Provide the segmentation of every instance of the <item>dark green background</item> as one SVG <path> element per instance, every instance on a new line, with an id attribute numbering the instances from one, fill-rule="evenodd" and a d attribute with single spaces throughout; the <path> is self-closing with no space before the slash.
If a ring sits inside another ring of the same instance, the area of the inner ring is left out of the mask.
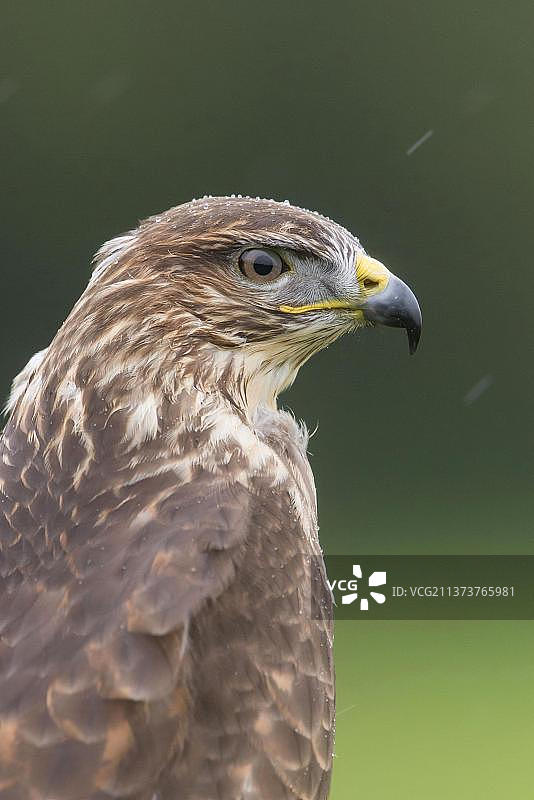
<path id="1" fill-rule="evenodd" d="M 103 240 L 134 225 L 138 218 L 205 193 L 249 193 L 276 197 L 322 211 L 352 229 L 372 253 L 410 282 L 421 301 L 426 325 L 419 353 L 411 359 L 400 331 L 373 331 L 339 342 L 308 365 L 284 401 L 319 431 L 310 443 L 318 486 L 322 542 L 330 553 L 532 553 L 532 232 L 533 109 L 532 96 L 534 7 L 531 2 L 379 2 L 139 2 L 132 0 L 45 2 L 2 3 L 0 38 L 0 102 L 2 304 L 0 387 L 5 397 L 11 378 L 34 351 L 46 345 L 87 281 L 90 256 Z M 337 624 L 339 713 L 333 799 L 363 796 L 423 799 L 528 797 L 531 793 L 534 732 L 533 629 L 529 622 L 346 622 Z M 464 403 L 465 394 L 485 375 L 493 385 L 470 407 Z M 435 134 L 409 157 L 405 151 L 430 128 Z"/>

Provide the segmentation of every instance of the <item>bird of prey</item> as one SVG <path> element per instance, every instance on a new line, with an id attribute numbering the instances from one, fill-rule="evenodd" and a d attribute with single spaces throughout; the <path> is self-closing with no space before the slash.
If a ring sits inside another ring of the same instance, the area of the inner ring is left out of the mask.
<path id="1" fill-rule="evenodd" d="M 334 682 L 331 599 L 322 565 L 323 593 L 311 614 L 310 563 L 322 559 L 318 537 L 314 481 L 306 455 L 307 434 L 289 413 L 277 408 L 277 398 L 311 355 L 347 332 L 374 322 L 406 328 L 412 352 L 420 335 L 421 314 L 411 289 L 366 253 L 354 235 L 325 217 L 281 202 L 241 197 L 209 197 L 175 207 L 101 247 L 88 286 L 47 349 L 36 354 L 15 381 L 8 405 L 10 415 L 0 443 L 0 797 L 4 800 L 251 800 L 323 800 L 328 797 L 334 736 Z"/>

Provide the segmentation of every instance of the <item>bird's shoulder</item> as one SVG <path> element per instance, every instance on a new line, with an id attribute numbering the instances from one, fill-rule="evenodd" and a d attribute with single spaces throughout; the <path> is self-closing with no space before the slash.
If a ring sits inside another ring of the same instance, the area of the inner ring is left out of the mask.
<path id="1" fill-rule="evenodd" d="M 85 793 L 129 794 L 150 784 L 172 755 L 177 756 L 185 745 L 193 707 L 190 620 L 231 586 L 247 552 L 244 544 L 252 534 L 255 542 L 272 543 L 288 523 L 296 534 L 293 549 L 315 545 L 314 511 L 308 510 L 309 491 L 301 486 L 307 460 L 289 417 L 264 418 L 254 427 L 229 412 L 205 407 L 196 422 L 184 413 L 184 402 L 159 406 L 156 436 L 144 438 L 152 407 L 146 402 L 133 413 L 108 407 L 100 398 L 88 394 L 58 406 L 38 405 L 31 418 L 14 415 L 0 440 L 0 576 L 2 599 L 0 614 L 0 661 L 2 738 L 0 776 L 4 786 L 22 786 L 39 796 L 77 797 L 82 785 Z M 90 425 L 75 419 L 78 400 L 91 409 Z"/>
<path id="2" fill-rule="evenodd" d="M 151 784 L 171 754 L 178 755 L 185 741 L 191 707 L 188 631 L 190 620 L 208 600 L 213 600 L 233 581 L 240 556 L 239 545 L 247 535 L 251 494 L 246 484 L 212 472 L 209 464 L 195 466 L 192 453 L 173 454 L 162 440 L 131 449 L 122 442 L 130 421 L 118 411 L 113 426 L 105 422 L 109 411 L 92 402 L 91 424 L 77 429 L 69 413 L 38 406 L 30 419 L 17 417 L 9 421 L 0 442 L 0 785 L 24 796 L 74 798 L 96 794 L 127 795 Z M 194 436 L 190 430 L 183 437 L 194 450 Z"/>

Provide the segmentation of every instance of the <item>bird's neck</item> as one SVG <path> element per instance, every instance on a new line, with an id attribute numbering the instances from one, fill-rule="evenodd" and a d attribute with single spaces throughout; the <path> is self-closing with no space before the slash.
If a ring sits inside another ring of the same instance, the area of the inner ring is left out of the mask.
<path id="1" fill-rule="evenodd" d="M 53 343 L 51 347 L 36 354 L 14 381 L 7 408 L 17 418 L 24 421 L 24 428 L 30 430 L 31 422 L 38 416 L 41 420 L 58 412 L 72 419 L 75 430 L 89 429 L 96 409 L 106 408 L 113 415 L 119 410 L 128 412 L 131 420 L 124 433 L 133 446 L 155 437 L 160 428 L 159 420 L 167 415 L 169 407 L 180 408 L 179 417 L 192 427 L 201 423 L 199 414 L 201 409 L 208 414 L 207 419 L 234 415 L 236 419 L 254 429 L 259 416 L 278 414 L 277 394 L 293 381 L 296 371 L 290 363 L 274 364 L 268 361 L 268 355 L 256 350 L 249 351 L 209 346 L 185 346 L 164 360 L 119 356 L 114 353 L 102 351 L 92 356 L 62 358 Z"/>
<path id="2" fill-rule="evenodd" d="M 268 379 L 240 363 L 225 363 L 218 380 L 213 380 L 213 369 L 208 373 L 175 372 L 172 382 L 169 377 L 137 380 L 131 372 L 109 364 L 88 383 L 82 383 L 76 370 L 54 367 L 53 354 L 42 353 L 33 358 L 15 383 L 12 401 L 14 408 L 10 425 L 18 428 L 34 448 L 35 456 L 43 458 L 60 475 L 64 472 L 78 489 L 86 481 L 94 492 L 102 481 L 120 486 L 166 474 L 171 475 L 173 483 L 190 481 L 200 465 L 211 475 L 239 481 L 241 476 L 264 476 L 269 470 L 275 481 L 283 475 L 291 475 L 295 508 L 301 509 L 308 539 L 316 541 L 314 480 L 307 458 L 307 431 L 288 413 L 269 406 Z M 107 466 L 105 476 L 100 467 L 104 462 Z"/>

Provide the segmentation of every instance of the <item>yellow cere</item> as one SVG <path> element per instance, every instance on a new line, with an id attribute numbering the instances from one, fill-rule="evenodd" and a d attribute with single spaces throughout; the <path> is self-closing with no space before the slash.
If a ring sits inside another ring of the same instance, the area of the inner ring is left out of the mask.
<path id="1" fill-rule="evenodd" d="M 382 291 L 386 288 L 389 282 L 390 274 L 389 270 L 379 261 L 366 255 L 362 254 L 357 257 L 356 264 L 356 275 L 361 289 L 366 297 Z"/>

